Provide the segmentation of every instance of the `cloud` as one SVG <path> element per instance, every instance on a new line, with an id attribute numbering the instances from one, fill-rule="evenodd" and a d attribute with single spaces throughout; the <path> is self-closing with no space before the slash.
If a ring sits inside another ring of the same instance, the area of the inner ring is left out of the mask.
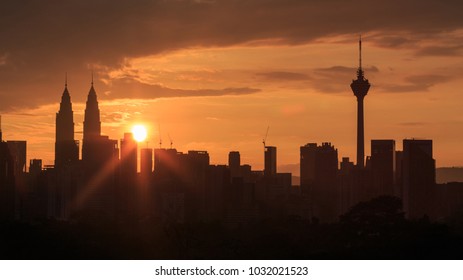
<path id="1" fill-rule="evenodd" d="M 275 72 L 269 72 L 257 73 L 256 75 L 265 79 L 269 81 L 306 81 L 310 79 L 310 78 L 307 74 L 292 72 L 277 71 Z"/>
<path id="2" fill-rule="evenodd" d="M 438 84 L 444 83 L 448 81 L 452 80 L 452 77 L 439 75 L 428 74 L 426 75 L 417 75 L 409 76 L 404 78 L 405 83 L 401 84 L 378 84 L 377 86 L 380 91 L 385 92 L 392 93 L 415 92 L 423 92 L 427 91 L 432 87 Z"/>
<path id="3" fill-rule="evenodd" d="M 368 42 L 370 42 L 377 46 L 385 48 L 405 48 L 416 47 L 420 40 L 407 34 L 405 34 L 402 36 L 393 35 L 377 34 L 379 35 L 369 36 L 368 38 Z"/>
<path id="4" fill-rule="evenodd" d="M 423 122 L 400 122 L 402 123 L 398 123 L 398 125 L 403 126 L 422 126 L 429 125 L 429 123 Z"/>
<path id="5" fill-rule="evenodd" d="M 26 0 L 22 1 L 6 1 L 0 10 L 0 65 L 0 110 L 10 110 L 17 107 L 31 107 L 57 101 L 56 93 L 62 90 L 55 86 L 62 84 L 63 74 L 67 70 L 74 78 L 74 88 L 77 100 L 82 101 L 89 89 L 79 85 L 89 81 L 89 70 L 93 67 L 99 72 L 105 73 L 124 67 L 128 59 L 163 54 L 176 50 L 198 47 L 228 47 L 260 41 L 276 44 L 303 44 L 331 36 L 375 32 L 379 34 L 383 33 L 420 34 L 424 36 L 461 29 L 463 25 L 461 14 L 463 2 L 455 0 L 444 1 L 422 0 L 401 1 L 397 0 L 381 1 L 358 0 L 353 2 L 335 0 L 319 1 L 295 0 L 235 0 L 231 1 L 163 0 L 120 1 L 102 0 L 88 1 L 74 0 L 64 1 L 48 0 L 40 1 Z M 402 37 L 390 37 L 381 44 L 388 47 L 402 46 L 409 43 Z M 221 91 L 202 91 L 210 95 L 237 93 L 243 90 L 225 89 Z M 423 48 L 421 54 L 446 53 L 443 49 Z M 176 93 L 180 96 L 200 93 L 193 90 Z M 451 48 L 447 53 L 452 54 Z"/>
<path id="6" fill-rule="evenodd" d="M 320 92 L 325 93 L 344 93 L 348 90 L 350 93 L 349 85 L 356 76 L 357 68 L 353 67 L 340 66 L 338 65 L 325 68 L 317 68 L 313 70 L 312 80 L 311 83 L 312 87 Z M 368 67 L 363 67 L 364 70 L 367 76 L 371 73 L 376 73 L 380 70 L 375 66 L 370 66 Z"/>
<path id="7" fill-rule="evenodd" d="M 448 46 L 430 46 L 424 47 L 416 51 L 416 55 L 419 56 L 457 56 L 462 54 L 463 52 L 463 45 L 452 45 Z"/>
<path id="8" fill-rule="evenodd" d="M 319 75 L 329 77 L 337 77 L 340 75 L 347 75 L 352 76 L 353 72 L 355 74 L 357 70 L 357 67 L 334 66 L 333 66 L 332 67 L 324 68 L 320 68 L 314 69 L 314 72 L 318 74 Z M 374 66 L 369 66 L 371 67 L 362 67 L 365 72 L 368 73 L 375 73 L 380 72 L 378 68 Z"/>
<path id="9" fill-rule="evenodd" d="M 261 91 L 260 89 L 244 87 L 239 88 L 209 89 L 178 89 L 170 88 L 155 84 L 155 85 L 145 83 L 128 78 L 114 80 L 106 94 L 105 99 L 155 99 L 160 98 L 183 97 L 215 96 L 234 95 L 243 95 L 256 93 Z"/>

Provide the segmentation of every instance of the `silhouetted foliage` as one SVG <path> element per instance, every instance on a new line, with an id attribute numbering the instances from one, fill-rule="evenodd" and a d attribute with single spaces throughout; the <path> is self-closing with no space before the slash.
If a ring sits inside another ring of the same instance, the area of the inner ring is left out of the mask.
<path id="1" fill-rule="evenodd" d="M 402 202 L 400 198 L 389 196 L 381 196 L 366 202 L 361 202 L 353 207 L 345 214 L 340 217 L 340 222 L 343 224 L 368 225 L 394 225 L 404 221 L 404 214 L 402 210 Z"/>
<path id="2" fill-rule="evenodd" d="M 163 223 L 155 219 L 142 221 L 130 220 L 111 222 L 80 220 L 69 222 L 46 220 L 32 224 L 13 222 L 0 222 L 0 259 L 7 259 L 448 259 L 461 258 L 460 253 L 463 248 L 463 235 L 455 234 L 446 225 L 429 223 L 424 220 L 416 221 L 409 221 L 402 218 L 400 207 L 393 206 L 397 199 L 388 197 L 375 199 L 367 203 L 355 206 L 338 224 L 314 224 L 307 220 L 288 218 L 258 221 L 233 227 L 217 222 L 201 223 Z"/>

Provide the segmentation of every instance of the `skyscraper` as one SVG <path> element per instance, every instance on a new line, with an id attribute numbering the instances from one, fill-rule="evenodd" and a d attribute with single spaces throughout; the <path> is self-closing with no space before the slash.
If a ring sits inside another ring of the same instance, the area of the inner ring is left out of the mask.
<path id="1" fill-rule="evenodd" d="M 98 153 L 98 151 L 93 149 L 93 147 L 96 147 L 95 143 L 99 140 L 101 133 L 101 128 L 100 113 L 96 93 L 93 84 L 93 76 L 92 78 L 91 87 L 87 98 L 86 105 L 84 120 L 84 122 L 82 160 L 87 163 L 92 161 L 92 156 Z"/>
<path id="2" fill-rule="evenodd" d="M 229 152 L 229 157 L 228 157 L 230 172 L 231 178 L 240 177 L 240 165 L 241 167 L 240 160 L 240 153 L 237 151 L 233 151 Z"/>
<path id="3" fill-rule="evenodd" d="M 435 189 L 435 161 L 433 158 L 433 153 L 432 140 L 403 139 L 403 143 L 402 180 L 403 185 L 402 189 L 403 193 L 402 199 L 405 213 L 407 217 L 412 219 L 416 218 L 420 218 L 424 215 L 432 216 L 433 207 L 436 200 Z"/>
<path id="4" fill-rule="evenodd" d="M 304 196 L 310 199 L 311 209 L 311 216 L 317 217 L 326 222 L 332 222 L 336 220 L 340 210 L 339 199 L 340 195 L 338 189 L 337 179 L 338 169 L 338 152 L 332 144 L 328 142 L 324 142 L 320 147 L 315 143 L 310 143 L 300 147 L 301 186 L 301 190 Z"/>
<path id="5" fill-rule="evenodd" d="M 277 170 L 277 151 L 276 147 L 272 146 L 265 146 L 265 161 L 264 174 L 267 178 L 276 176 Z"/>
<path id="6" fill-rule="evenodd" d="M 140 165 L 141 165 L 140 170 L 141 174 L 145 175 L 150 174 L 153 172 L 153 149 L 149 148 L 142 148 L 140 151 L 140 158 L 141 156 Z"/>
<path id="7" fill-rule="evenodd" d="M 363 102 L 364 98 L 367 94 L 370 87 L 370 84 L 366 78 L 365 80 L 364 73 L 362 68 L 361 45 L 361 38 L 359 41 L 359 67 L 357 71 L 357 79 L 352 81 L 351 88 L 354 94 L 357 98 L 358 105 L 357 112 L 357 168 L 364 168 L 364 119 Z"/>
<path id="8" fill-rule="evenodd" d="M 15 183 L 14 164 L 14 160 L 9 150 L 7 143 L 3 141 L 1 131 L 1 119 L 0 122 L 0 220 L 9 219 L 14 218 L 15 212 Z"/>
<path id="9" fill-rule="evenodd" d="M 371 161 L 372 181 L 372 185 L 373 189 L 371 193 L 372 196 L 387 195 L 394 195 L 395 175 L 396 170 L 395 147 L 395 140 L 371 140 Z"/>
<path id="10" fill-rule="evenodd" d="M 25 141 L 7 141 L 8 148 L 13 159 L 14 163 L 14 172 L 16 177 L 21 175 L 25 173 L 26 171 L 27 146 L 27 142 Z"/>
<path id="11" fill-rule="evenodd" d="M 307 194 L 307 187 L 313 185 L 315 179 L 315 166 L 317 150 L 317 143 L 309 143 L 300 147 L 300 182 L 303 194 Z"/>
<path id="12" fill-rule="evenodd" d="M 64 165 L 78 161 L 79 154 L 79 150 L 78 143 L 74 139 L 74 129 L 73 114 L 72 105 L 69 92 L 67 86 L 67 78 L 66 78 L 64 91 L 62 95 L 59 112 L 56 115 L 56 128 L 55 151 L 55 166 L 60 167 Z"/>
<path id="13" fill-rule="evenodd" d="M 125 180 L 129 179 L 132 180 L 135 176 L 137 172 L 137 161 L 138 159 L 137 154 L 137 150 L 138 146 L 136 141 L 134 139 L 132 133 L 125 133 L 124 138 L 120 140 L 121 146 L 120 144 L 121 152 L 121 173 L 125 178 Z"/>

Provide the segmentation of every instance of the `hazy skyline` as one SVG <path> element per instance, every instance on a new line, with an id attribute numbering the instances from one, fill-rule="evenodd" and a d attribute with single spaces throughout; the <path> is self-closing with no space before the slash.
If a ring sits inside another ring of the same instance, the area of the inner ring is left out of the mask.
<path id="1" fill-rule="evenodd" d="M 76 139 L 81 140 L 84 103 L 90 87 L 91 70 L 95 71 L 95 88 L 100 102 L 102 133 L 119 140 L 134 124 L 143 123 L 149 127 L 149 147 L 158 147 L 160 126 L 164 147 L 170 147 L 169 134 L 178 150 L 208 150 L 213 163 L 226 164 L 229 150 L 241 151 L 242 161 L 260 170 L 263 166 L 262 138 L 270 125 L 267 145 L 278 146 L 278 165 L 298 164 L 299 160 L 299 147 L 309 142 L 331 142 L 339 151 L 339 157 L 348 156 L 355 162 L 356 129 L 356 101 L 349 86 L 356 73 L 358 62 L 357 40 L 360 33 L 363 39 L 363 62 L 365 74 L 372 86 L 365 100 L 365 141 L 366 155 L 370 154 L 370 139 L 395 139 L 400 150 L 403 138 L 414 137 L 432 139 L 437 166 L 463 166 L 461 96 L 463 66 L 463 19 L 460 12 L 462 4 L 456 1 L 387 1 L 250 1 L 145 1 L 129 2 L 95 1 L 89 2 L 75 1 L 7 2 L 0 12 L 0 107 L 4 140 L 28 140 L 28 158 L 43 158 L 45 164 L 53 164 L 55 135 L 55 116 L 64 87 L 64 73 L 68 72 L 68 86 L 73 104 Z"/>

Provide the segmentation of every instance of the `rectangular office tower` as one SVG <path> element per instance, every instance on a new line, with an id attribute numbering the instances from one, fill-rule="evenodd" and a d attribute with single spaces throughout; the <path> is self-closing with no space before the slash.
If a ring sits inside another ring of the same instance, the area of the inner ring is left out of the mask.
<path id="1" fill-rule="evenodd" d="M 402 181 L 403 179 L 403 206 L 407 217 L 411 219 L 418 219 L 424 216 L 424 215 L 431 216 L 433 211 L 435 200 L 435 161 L 433 158 L 432 140 L 426 140 L 404 139 L 403 144 Z"/>
<path id="2" fill-rule="evenodd" d="M 396 170 L 395 149 L 395 140 L 371 140 L 371 160 L 372 182 L 372 197 L 384 195 L 394 195 L 395 175 Z"/>
<path id="3" fill-rule="evenodd" d="M 152 173 L 153 169 L 153 149 L 149 148 L 142 148 L 140 151 L 141 162 L 141 166 L 140 168 L 141 174 L 148 174 Z"/>
<path id="4" fill-rule="evenodd" d="M 302 195 L 309 199 L 311 210 L 311 216 L 319 219 L 324 222 L 335 222 L 340 212 L 340 195 L 337 178 L 338 170 L 338 151 L 331 143 L 325 142 L 320 147 L 315 143 L 310 143 L 300 147 L 300 157 L 301 187 Z"/>
<path id="5" fill-rule="evenodd" d="M 277 148 L 273 146 L 265 146 L 265 159 L 264 176 L 268 178 L 273 177 L 275 177 L 277 172 Z"/>
<path id="6" fill-rule="evenodd" d="M 240 153 L 237 151 L 232 151 L 230 152 L 229 153 L 229 165 L 231 178 L 234 178 L 241 177 L 240 170 L 241 163 L 240 162 Z"/>

